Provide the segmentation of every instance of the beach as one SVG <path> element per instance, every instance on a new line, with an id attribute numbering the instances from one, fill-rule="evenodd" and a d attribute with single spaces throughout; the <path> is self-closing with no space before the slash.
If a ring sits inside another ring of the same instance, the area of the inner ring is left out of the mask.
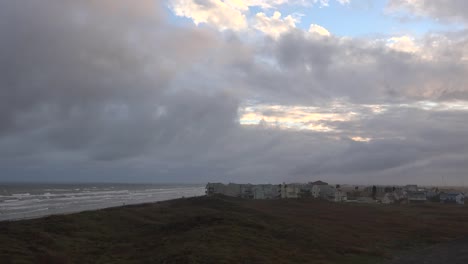
<path id="1" fill-rule="evenodd" d="M 174 199 L 184 197 L 190 197 L 204 195 L 205 189 L 203 185 L 189 184 L 137 184 L 115 183 L 56 183 L 48 184 L 44 183 L 30 184 L 15 183 L 11 184 L 0 184 L 0 221 L 9 220 L 28 219 L 46 216 L 56 214 L 65 214 L 83 211 L 100 209 L 131 204 L 136 204 L 160 201 Z"/>

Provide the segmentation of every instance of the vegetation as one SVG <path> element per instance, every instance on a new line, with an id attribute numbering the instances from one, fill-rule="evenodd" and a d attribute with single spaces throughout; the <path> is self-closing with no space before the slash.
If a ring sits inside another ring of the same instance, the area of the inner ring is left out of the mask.
<path id="1" fill-rule="evenodd" d="M 127 206 L 67 215 L 51 216 L 39 219 L 0 223 L 0 263 L 377 263 L 401 251 L 420 246 L 441 242 L 468 235 L 468 207 L 435 204 L 395 206 L 332 203 L 308 198 L 293 200 L 246 200 L 221 196 L 180 199 L 150 204 Z"/>

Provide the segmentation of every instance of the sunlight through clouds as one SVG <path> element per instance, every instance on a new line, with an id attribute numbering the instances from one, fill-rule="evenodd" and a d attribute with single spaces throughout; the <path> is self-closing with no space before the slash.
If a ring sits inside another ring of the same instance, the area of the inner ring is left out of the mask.
<path id="1" fill-rule="evenodd" d="M 290 15 L 286 17 L 282 18 L 282 14 L 276 10 L 273 15 L 269 17 L 264 13 L 256 13 L 254 28 L 262 32 L 275 38 L 278 38 L 282 34 L 292 29 L 296 28 L 296 23 L 300 20 Z"/>
<path id="2" fill-rule="evenodd" d="M 331 36 L 331 33 L 325 28 L 321 26 L 316 24 L 312 24 L 309 29 L 309 32 L 315 34 L 317 34 L 321 36 L 325 36 L 327 37 Z"/>
<path id="3" fill-rule="evenodd" d="M 437 102 L 431 101 L 420 101 L 408 104 L 357 105 L 344 101 L 336 101 L 330 104 L 319 106 L 300 106 L 278 105 L 254 104 L 246 105 L 240 109 L 240 116 L 239 121 L 241 125 L 267 125 L 272 128 L 287 129 L 310 130 L 321 132 L 338 132 L 336 128 L 331 127 L 330 124 L 342 123 L 372 118 L 373 116 L 382 114 L 388 111 L 400 109 L 417 109 L 421 110 L 442 112 L 447 111 L 455 111 L 468 112 L 468 101 Z M 350 138 L 356 141 L 369 141 L 371 138 L 355 136 L 350 136 Z"/>
<path id="4" fill-rule="evenodd" d="M 169 0 L 169 6 L 176 16 L 190 18 L 195 25 L 205 24 L 212 26 L 222 31 L 227 30 L 240 31 L 254 28 L 266 34 L 276 38 L 283 33 L 295 27 L 301 19 L 293 14 L 282 15 L 281 7 L 285 6 L 324 7 L 329 7 L 330 0 L 231 0 Z M 327 30 L 317 25 L 319 27 L 314 27 L 312 31 L 322 35 L 326 35 Z M 348 0 L 336 0 L 340 5 L 346 5 L 351 2 Z M 250 9 L 256 7 L 262 11 L 254 14 Z M 266 14 L 274 10 L 274 13 L 270 16 Z"/>

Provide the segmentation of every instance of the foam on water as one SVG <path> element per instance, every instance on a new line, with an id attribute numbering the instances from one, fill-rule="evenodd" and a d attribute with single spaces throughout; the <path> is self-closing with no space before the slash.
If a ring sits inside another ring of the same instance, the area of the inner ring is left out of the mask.
<path id="1" fill-rule="evenodd" d="M 0 185 L 0 221 L 5 220 L 13 220 L 39 217 L 54 214 L 59 214 L 77 212 L 87 210 L 92 210 L 129 204 L 147 203 L 184 197 L 188 197 L 204 195 L 204 186 L 196 185 L 140 185 L 134 184 L 130 185 L 122 184 L 78 185 L 74 186 L 69 184 L 65 186 L 59 185 Z"/>

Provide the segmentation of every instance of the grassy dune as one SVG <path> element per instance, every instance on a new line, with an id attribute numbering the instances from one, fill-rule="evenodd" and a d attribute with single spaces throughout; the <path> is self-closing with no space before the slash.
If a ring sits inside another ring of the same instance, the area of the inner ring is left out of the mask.
<path id="1" fill-rule="evenodd" d="M 129 206 L 14 222 L 0 222 L 0 263 L 378 263 L 399 252 L 468 235 L 468 206 L 433 205 L 403 206 L 385 206 L 354 204 L 341 204 L 309 199 L 297 200 L 244 200 L 219 196 L 190 198 L 149 204 Z"/>

